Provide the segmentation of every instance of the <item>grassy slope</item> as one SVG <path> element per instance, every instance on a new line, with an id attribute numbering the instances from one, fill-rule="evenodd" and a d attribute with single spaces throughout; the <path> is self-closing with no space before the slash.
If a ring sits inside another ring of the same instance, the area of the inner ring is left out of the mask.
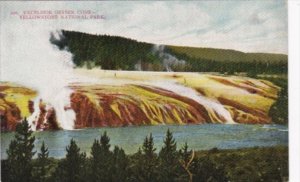
<path id="1" fill-rule="evenodd" d="M 234 50 L 224 49 L 204 48 L 189 47 L 177 46 L 168 46 L 166 47 L 172 50 L 170 51 L 180 54 L 185 54 L 190 57 L 208 59 L 219 61 L 226 61 L 226 60 L 239 62 L 242 61 L 254 61 L 252 60 L 263 61 L 268 60 L 273 62 L 280 61 L 287 61 L 287 55 L 282 54 L 264 53 L 246 53 Z"/>

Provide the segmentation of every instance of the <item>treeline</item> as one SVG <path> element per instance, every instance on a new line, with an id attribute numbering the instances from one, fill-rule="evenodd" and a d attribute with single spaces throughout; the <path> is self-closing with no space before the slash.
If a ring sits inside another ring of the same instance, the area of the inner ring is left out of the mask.
<path id="1" fill-rule="evenodd" d="M 15 139 L 11 141 L 9 148 L 7 151 L 8 158 L 1 161 L 1 173 L 3 182 L 53 182 L 68 182 L 95 181 L 111 182 L 128 181 L 132 182 L 136 181 L 141 182 L 157 181 L 168 182 L 178 181 L 182 182 L 187 181 L 213 181 L 217 182 L 234 181 L 281 181 L 288 178 L 287 157 L 287 148 L 255 149 L 244 150 L 220 151 L 217 149 L 201 152 L 195 152 L 189 149 L 186 143 L 179 151 L 171 132 L 168 129 L 164 141 L 164 145 L 158 152 L 154 146 L 153 138 L 151 134 L 145 138 L 141 148 L 134 155 L 126 155 L 123 149 L 117 146 L 111 151 L 110 140 L 105 131 L 99 140 L 95 139 L 91 148 L 90 157 L 81 152 L 74 139 L 72 139 L 66 149 L 67 155 L 62 159 L 57 159 L 49 158 L 49 151 L 45 144 L 43 143 L 36 159 L 32 159 L 36 152 L 33 151 L 35 138 L 30 130 L 30 127 L 25 119 L 17 126 Z"/>
<path id="2" fill-rule="evenodd" d="M 186 60 L 187 64 L 184 70 L 177 70 L 180 71 L 205 72 L 217 72 L 229 74 L 231 75 L 235 73 L 243 72 L 247 73 L 247 75 L 252 77 L 258 74 L 275 74 L 282 73 L 286 74 L 288 67 L 287 60 L 276 61 L 268 60 L 257 60 L 253 59 L 252 61 L 248 61 L 240 60 L 241 61 L 229 60 L 219 61 L 215 60 L 196 57 L 192 57 L 184 53 L 179 53 L 167 47 L 165 48 L 166 52 L 175 55 L 179 59 Z"/>
<path id="3" fill-rule="evenodd" d="M 281 77 L 258 77 L 269 81 L 270 81 L 281 88 L 279 89 L 281 89 L 275 102 L 271 107 L 269 112 L 269 116 L 271 117 L 273 122 L 277 124 L 288 124 L 288 105 L 289 107 L 288 100 L 288 81 L 287 77 L 279 78 Z"/>
<path id="4" fill-rule="evenodd" d="M 77 67 L 81 67 L 85 66 L 89 68 L 100 66 L 102 69 L 119 70 L 119 69 L 126 70 L 133 70 L 136 68 L 134 66 L 141 60 L 148 62 L 152 62 L 155 61 L 150 54 L 152 49 L 152 45 L 150 44 L 116 36 L 104 35 L 93 35 L 79 32 L 69 31 L 62 30 L 62 34 L 61 34 L 59 39 L 56 39 L 52 33 L 50 40 L 53 44 L 57 45 L 61 49 L 68 49 L 73 55 L 73 61 Z"/>
<path id="5" fill-rule="evenodd" d="M 55 44 L 61 49 L 68 49 L 73 55 L 73 61 L 77 67 L 86 67 L 89 69 L 95 67 L 101 67 L 102 69 L 115 70 L 134 70 L 157 71 L 166 71 L 165 58 L 158 54 L 163 53 L 168 53 L 175 56 L 180 60 L 185 60 L 186 64 L 171 64 L 172 71 L 203 72 L 219 72 L 229 74 L 233 74 L 236 72 L 245 72 L 251 76 L 264 73 L 268 74 L 283 73 L 287 73 L 287 60 L 278 61 L 268 60 L 268 56 L 263 60 L 258 60 L 254 59 L 250 61 L 240 60 L 233 56 L 231 60 L 222 61 L 218 60 L 204 58 L 199 55 L 195 57 L 186 53 L 181 53 L 171 49 L 166 46 L 165 50 L 160 50 L 161 52 L 154 51 L 154 45 L 151 44 L 117 36 L 103 35 L 93 35 L 79 32 L 62 30 L 62 33 L 58 39 L 52 34 L 50 38 L 51 43 Z"/>

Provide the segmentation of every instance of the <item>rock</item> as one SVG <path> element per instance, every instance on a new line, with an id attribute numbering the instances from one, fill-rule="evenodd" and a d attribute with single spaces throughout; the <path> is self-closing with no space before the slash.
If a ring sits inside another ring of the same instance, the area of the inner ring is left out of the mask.
<path id="1" fill-rule="evenodd" d="M 210 121 L 208 114 L 204 107 L 198 103 L 188 98 L 183 97 L 174 93 L 163 90 L 158 88 L 132 85 L 118 87 L 114 86 L 77 86 L 72 88 L 76 90 L 71 96 L 71 106 L 76 114 L 75 128 L 112 126 L 143 125 L 164 124 L 170 124 L 205 123 Z M 147 92 L 143 95 L 136 95 L 140 92 Z"/>
<path id="2" fill-rule="evenodd" d="M 14 103 L 8 102 L 1 98 L 0 101 L 0 109 L 1 131 L 14 131 L 16 127 L 16 125 L 21 119 L 21 113 L 18 107 Z"/>
<path id="3" fill-rule="evenodd" d="M 36 130 L 56 130 L 60 129 L 59 125 L 56 118 L 56 113 L 53 107 L 51 107 L 47 108 L 47 106 L 41 99 L 39 102 L 39 112 L 38 119 L 35 121 L 36 125 Z"/>
<path id="4" fill-rule="evenodd" d="M 23 117 L 27 117 L 31 115 L 35 117 L 33 124 L 35 130 L 55 130 L 60 129 L 61 123 L 66 122 L 57 120 L 56 113 L 61 112 L 69 112 L 73 110 L 75 114 L 74 128 L 99 127 L 116 127 L 132 125 L 181 124 L 224 123 L 265 124 L 273 123 L 271 119 L 268 115 L 270 108 L 277 99 L 280 88 L 268 81 L 236 76 L 225 76 L 214 74 L 180 73 L 151 73 L 151 77 L 148 72 L 126 72 L 118 71 L 118 75 L 113 71 L 92 71 L 85 71 L 81 73 L 92 78 L 103 78 L 104 83 L 108 81 L 106 85 L 102 84 L 86 84 L 78 82 L 69 84 L 68 87 L 73 91 L 70 97 L 70 105 L 63 106 L 62 111 L 57 111 L 48 103 L 42 101 L 35 103 L 33 101 L 37 94 L 32 90 L 22 86 L 10 83 L 0 83 L 0 105 L 1 129 L 7 131 L 13 131 L 16 125 Z M 36 104 L 39 106 L 36 112 L 34 105 Z M 116 84 L 110 84 L 110 81 L 116 81 Z"/>
<path id="5" fill-rule="evenodd" d="M 32 108 L 30 108 L 31 103 L 31 99 L 35 97 L 35 91 L 19 85 L 6 82 L 1 82 L 0 85 L 0 110 L 1 126 L 1 130 L 4 131 L 14 131 L 17 123 L 24 117 L 28 117 L 31 113 Z"/>
<path id="6" fill-rule="evenodd" d="M 0 107 L 1 129 L 3 131 L 14 131 L 17 124 L 19 122 L 25 117 L 29 117 L 31 115 L 35 112 L 34 107 L 34 102 L 32 101 L 36 95 L 35 91 L 20 85 L 5 82 L 0 84 Z M 55 130 L 60 129 L 56 117 L 55 110 L 51 107 L 47 108 L 45 103 L 41 99 L 39 103 L 39 108 L 37 120 L 33 121 L 36 130 Z"/>

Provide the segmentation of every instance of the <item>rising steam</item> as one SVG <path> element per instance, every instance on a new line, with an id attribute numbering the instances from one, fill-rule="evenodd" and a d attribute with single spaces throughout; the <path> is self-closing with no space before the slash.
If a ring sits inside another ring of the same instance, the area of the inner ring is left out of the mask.
<path id="1" fill-rule="evenodd" d="M 73 65 L 72 60 L 72 55 L 66 51 L 60 51 L 49 42 L 50 30 L 41 29 L 34 31 L 34 29 L 28 29 L 28 31 L 23 31 L 25 25 L 20 27 L 8 28 L 1 35 L 1 39 L 8 44 L 5 46 L 1 47 L 1 58 L 4 62 L 2 70 L 1 80 L 13 82 L 30 87 L 38 91 L 38 95 L 34 102 L 35 110 L 31 117 L 28 118 L 34 130 L 34 121 L 37 118 L 39 110 L 38 106 L 41 98 L 49 107 L 55 108 L 57 119 L 63 129 L 72 129 L 74 124 L 75 114 L 73 110 L 64 111 L 64 107 L 70 105 L 70 94 L 73 92 L 67 87 L 69 82 L 75 79 L 75 78 L 72 72 Z M 53 35 L 59 37 L 59 32 L 54 32 Z"/>
<path id="2" fill-rule="evenodd" d="M 171 72 L 169 71 L 173 71 L 172 68 L 173 67 L 179 66 L 183 66 L 187 63 L 186 62 L 185 60 L 180 60 L 178 59 L 174 56 L 170 54 L 165 51 L 165 46 L 163 45 L 155 45 L 153 48 L 153 50 L 154 54 L 158 54 L 159 58 L 162 60 L 162 63 L 166 71 Z"/>
<path id="3" fill-rule="evenodd" d="M 56 113 L 57 120 L 60 126 L 64 129 L 74 129 L 75 114 L 72 109 L 65 109 L 70 107 L 70 96 L 73 91 L 67 86 L 71 83 L 76 82 L 104 84 L 109 83 L 111 84 L 117 80 L 87 78 L 74 73 L 74 66 L 72 62 L 72 54 L 65 49 L 61 48 L 61 50 L 49 42 L 64 39 L 60 31 L 52 31 L 48 28 L 44 28 L 28 31 L 21 31 L 25 26 L 17 27 L 14 24 L 13 28 L 6 29 L 1 35 L 1 39 L 8 44 L 1 47 L 1 58 L 5 64 L 2 64 L 1 80 L 18 83 L 34 89 L 38 91 L 38 95 L 34 101 L 35 110 L 33 114 L 28 118 L 34 129 L 35 127 L 34 122 L 37 118 L 39 114 L 39 103 L 41 99 L 45 102 L 48 108 L 53 107 Z M 163 83 L 153 82 L 148 84 L 167 89 L 193 99 L 206 107 L 213 110 L 223 117 L 229 122 L 233 122 L 228 111 L 225 110 L 221 104 L 206 99 L 198 94 L 192 89 L 181 86 L 175 83 Z M 185 60 L 179 60 L 175 57 L 165 52 L 164 46 L 155 46 L 153 51 L 161 58 L 164 66 L 167 71 L 172 71 L 173 66 L 185 64 Z M 130 80 L 125 80 L 122 84 L 130 83 Z M 30 29 L 30 26 L 26 28 Z"/>

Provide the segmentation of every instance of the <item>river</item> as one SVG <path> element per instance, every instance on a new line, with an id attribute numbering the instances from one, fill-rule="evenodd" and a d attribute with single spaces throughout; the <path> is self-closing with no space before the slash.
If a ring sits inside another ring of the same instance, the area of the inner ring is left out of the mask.
<path id="1" fill-rule="evenodd" d="M 67 130 L 34 132 L 33 134 L 36 138 L 35 145 L 36 146 L 35 150 L 39 149 L 43 140 L 49 148 L 49 157 L 60 158 L 65 156 L 66 152 L 65 150 L 71 139 L 75 139 L 81 150 L 85 152 L 89 155 L 90 149 L 95 138 L 99 139 L 101 135 L 106 130 L 109 137 L 110 137 L 111 149 L 116 145 L 123 148 L 128 155 L 134 153 L 142 146 L 144 138 L 149 134 L 152 133 L 157 151 L 161 148 L 167 129 L 173 132 L 173 135 L 177 143 L 177 147 L 180 148 L 187 142 L 190 148 L 196 150 L 206 150 L 216 147 L 220 149 L 232 149 L 259 146 L 263 146 L 288 145 L 288 125 L 259 125 L 229 124 L 203 124 L 201 125 L 172 125 L 150 126 L 137 126 L 110 128 L 92 128 L 76 130 Z M 7 157 L 6 152 L 10 142 L 14 136 L 14 132 L 1 132 L 1 157 L 2 159 Z"/>

